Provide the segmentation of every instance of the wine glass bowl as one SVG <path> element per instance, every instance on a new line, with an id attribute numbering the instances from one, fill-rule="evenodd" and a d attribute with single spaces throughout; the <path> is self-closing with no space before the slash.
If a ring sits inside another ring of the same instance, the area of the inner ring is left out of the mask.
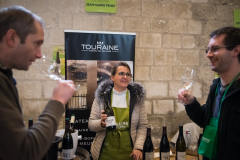
<path id="1" fill-rule="evenodd" d="M 61 75 L 61 63 L 57 63 L 57 62 L 49 58 L 45 55 L 43 55 L 42 58 L 35 63 L 34 63 L 39 70 L 41 74 L 42 73 L 43 76 L 49 78 L 53 80 L 64 80 L 64 76 Z M 75 85 L 76 90 L 78 90 L 80 88 L 80 84 L 76 84 L 78 85 Z"/>
<path id="2" fill-rule="evenodd" d="M 196 77 L 196 72 L 195 70 L 190 68 L 186 68 L 186 69 L 183 73 L 181 77 L 181 81 L 183 85 L 184 90 L 187 90 L 191 88 L 195 81 Z"/>
<path id="3" fill-rule="evenodd" d="M 47 77 L 54 80 L 63 80 L 61 76 L 61 64 L 56 63 L 55 61 L 49 58 L 44 55 L 43 54 L 42 59 L 39 60 L 36 64 L 37 67 L 44 77 Z"/>
<path id="4" fill-rule="evenodd" d="M 183 84 L 183 88 L 185 92 L 186 91 L 190 89 L 194 83 L 196 79 L 196 71 L 194 69 L 190 68 L 186 68 L 183 73 L 181 77 L 181 83 Z M 177 100 L 177 102 L 182 104 L 185 105 L 182 101 Z"/>

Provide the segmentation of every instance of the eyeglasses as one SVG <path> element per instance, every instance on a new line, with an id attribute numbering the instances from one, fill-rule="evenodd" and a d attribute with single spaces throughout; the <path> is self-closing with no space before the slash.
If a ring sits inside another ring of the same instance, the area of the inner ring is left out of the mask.
<path id="1" fill-rule="evenodd" d="M 209 47 L 206 49 L 206 53 L 210 52 L 209 51 L 213 53 L 218 52 L 216 51 L 222 48 L 224 48 L 233 47 L 231 46 L 226 46 L 222 47 L 218 46 L 211 46 L 213 47 Z"/>
<path id="2" fill-rule="evenodd" d="M 125 77 L 126 74 L 127 78 L 132 77 L 132 74 L 128 73 L 120 72 L 117 74 L 121 77 Z"/>

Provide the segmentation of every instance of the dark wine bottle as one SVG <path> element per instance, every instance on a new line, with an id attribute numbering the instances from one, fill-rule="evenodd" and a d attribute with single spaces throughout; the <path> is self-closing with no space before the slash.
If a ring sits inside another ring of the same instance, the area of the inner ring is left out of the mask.
<path id="1" fill-rule="evenodd" d="M 149 126 L 147 129 L 147 135 L 144 143 L 143 150 L 143 160 L 154 160 L 154 154 L 153 145 L 151 137 L 151 129 Z"/>
<path id="2" fill-rule="evenodd" d="M 183 134 L 183 127 L 181 124 L 179 127 L 179 133 L 178 138 L 176 144 L 176 160 L 186 160 L 186 145 Z"/>
<path id="3" fill-rule="evenodd" d="M 75 116 L 76 115 L 72 114 L 70 122 L 70 127 L 71 133 L 74 133 L 75 131 L 74 125 L 75 121 Z"/>
<path id="4" fill-rule="evenodd" d="M 202 139 L 203 133 L 203 128 L 200 128 L 200 133 L 198 141 L 198 149 L 199 147 L 200 143 Z M 203 155 L 199 154 L 198 155 L 198 160 L 203 160 Z"/>
<path id="5" fill-rule="evenodd" d="M 108 130 L 112 130 L 116 129 L 116 123 L 113 109 L 112 108 L 107 100 L 107 95 L 105 92 L 105 104 L 104 109 L 106 116 L 107 114 L 107 119 L 105 120 L 106 124 L 106 129 Z"/>
<path id="6" fill-rule="evenodd" d="M 57 52 L 56 57 L 56 62 L 55 73 L 56 75 L 60 75 L 61 71 L 61 65 L 60 67 L 61 63 L 60 65 L 61 62 L 60 61 L 59 52 Z"/>
<path id="7" fill-rule="evenodd" d="M 163 131 L 161 140 L 160 145 L 160 150 L 159 154 L 160 160 L 170 160 L 170 147 L 169 142 L 167 136 L 167 127 L 165 126 L 163 126 Z"/>
<path id="8" fill-rule="evenodd" d="M 69 118 L 66 118 L 65 126 L 65 130 L 62 142 L 62 159 L 65 160 L 73 160 L 73 141 L 70 129 L 70 122 Z"/>
<path id="9" fill-rule="evenodd" d="M 59 52 L 57 52 L 56 57 L 56 63 L 59 64 L 60 64 L 60 61 Z"/>
<path id="10" fill-rule="evenodd" d="M 29 119 L 28 122 L 28 128 L 32 127 L 33 123 L 33 119 Z"/>

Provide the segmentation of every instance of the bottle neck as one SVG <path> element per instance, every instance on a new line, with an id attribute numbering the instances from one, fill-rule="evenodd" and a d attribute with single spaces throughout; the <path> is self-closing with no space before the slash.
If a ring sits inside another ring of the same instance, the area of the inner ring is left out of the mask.
<path id="1" fill-rule="evenodd" d="M 183 126 L 179 126 L 179 136 L 183 136 Z"/>
<path id="2" fill-rule="evenodd" d="M 59 52 L 57 52 L 56 61 L 57 64 L 60 64 Z"/>
<path id="3" fill-rule="evenodd" d="M 149 126 L 147 129 L 147 137 L 151 137 L 151 128 Z"/>
<path id="4" fill-rule="evenodd" d="M 65 123 L 65 129 L 67 132 L 70 128 L 70 121 L 68 119 Z"/>
<path id="5" fill-rule="evenodd" d="M 163 136 L 167 135 L 167 127 L 165 126 L 163 126 L 163 135 L 162 133 Z"/>

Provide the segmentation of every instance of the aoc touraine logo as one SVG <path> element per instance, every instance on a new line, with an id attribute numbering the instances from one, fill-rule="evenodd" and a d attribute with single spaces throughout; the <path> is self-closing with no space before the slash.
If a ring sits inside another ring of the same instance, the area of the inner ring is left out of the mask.
<path id="1" fill-rule="evenodd" d="M 97 43 L 95 44 L 81 44 L 82 48 L 81 51 L 96 52 L 119 52 L 118 45 L 105 45 L 103 41 L 97 41 Z"/>

